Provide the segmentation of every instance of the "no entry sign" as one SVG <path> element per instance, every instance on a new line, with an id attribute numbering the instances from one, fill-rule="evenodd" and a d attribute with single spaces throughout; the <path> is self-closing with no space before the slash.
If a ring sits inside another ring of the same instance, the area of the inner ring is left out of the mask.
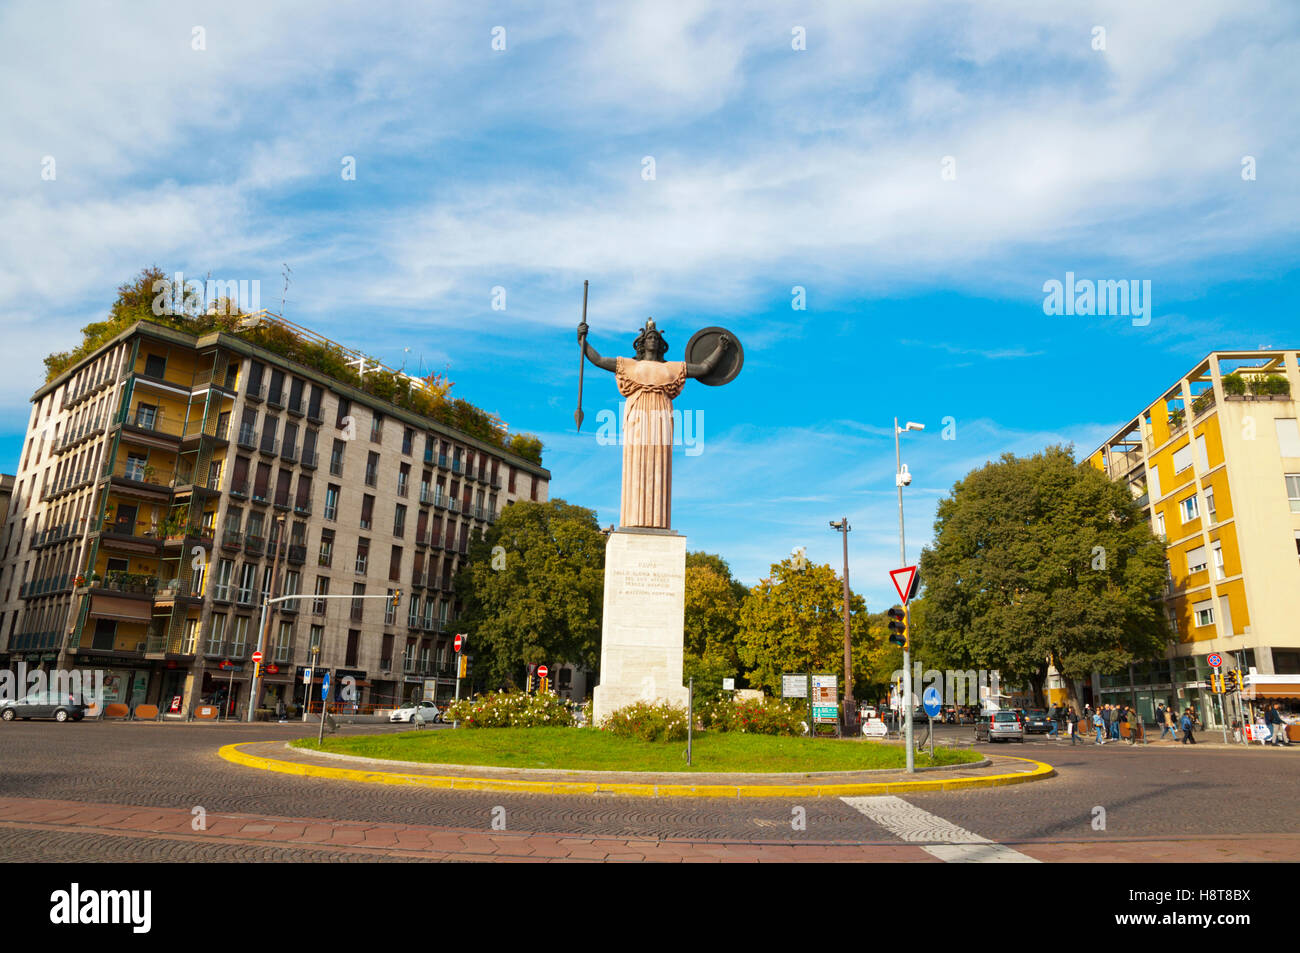
<path id="1" fill-rule="evenodd" d="M 547 665 L 540 665 L 537 670 L 538 677 L 543 679 L 547 678 L 549 671 Z"/>

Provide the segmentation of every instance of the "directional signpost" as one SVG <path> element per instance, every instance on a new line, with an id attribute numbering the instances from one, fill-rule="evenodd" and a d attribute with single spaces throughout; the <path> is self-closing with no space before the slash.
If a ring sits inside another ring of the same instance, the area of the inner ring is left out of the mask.
<path id="1" fill-rule="evenodd" d="M 811 696 L 809 700 L 814 732 L 819 724 L 835 724 L 838 733 L 839 717 L 839 710 L 837 696 L 837 675 L 811 675 Z"/>
<path id="2" fill-rule="evenodd" d="M 318 743 L 322 742 L 326 716 L 330 682 L 330 674 L 327 670 L 323 675 L 321 692 L 322 704 L 322 710 L 320 728 L 318 738 Z"/>
<path id="3" fill-rule="evenodd" d="M 932 685 L 925 690 L 923 697 L 924 709 L 929 719 L 930 751 L 931 760 L 933 760 L 934 731 L 933 718 L 941 712 L 941 696 L 937 687 Z"/>
<path id="4" fill-rule="evenodd" d="M 455 690 L 455 703 L 459 703 L 460 682 L 464 665 L 464 660 L 458 657 L 457 664 Z M 467 641 L 467 634 L 460 633 L 455 635 L 453 645 L 455 653 L 460 654 Z M 453 719 L 453 728 L 458 728 L 458 721 Z"/>
<path id="5" fill-rule="evenodd" d="M 1217 652 L 1208 656 L 1207 661 L 1210 667 L 1214 670 L 1211 682 L 1213 692 L 1218 690 L 1214 688 L 1215 681 L 1222 688 L 1221 674 L 1222 658 Z M 1219 711 L 1219 718 L 1223 728 L 1223 742 L 1227 744 L 1227 706 L 1224 696 L 1221 692 L 1218 697 Z"/>

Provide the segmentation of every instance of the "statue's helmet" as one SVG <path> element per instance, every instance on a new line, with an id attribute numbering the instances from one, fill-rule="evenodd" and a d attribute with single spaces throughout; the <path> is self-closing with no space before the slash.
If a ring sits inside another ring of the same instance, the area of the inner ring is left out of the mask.
<path id="1" fill-rule="evenodd" d="M 634 348 L 638 359 L 662 360 L 669 347 L 668 343 L 656 326 L 653 318 L 647 318 L 645 325 L 634 342 Z"/>

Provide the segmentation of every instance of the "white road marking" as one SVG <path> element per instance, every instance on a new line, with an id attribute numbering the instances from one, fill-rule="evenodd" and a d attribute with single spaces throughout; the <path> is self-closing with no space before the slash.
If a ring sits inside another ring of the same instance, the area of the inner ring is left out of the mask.
<path id="1" fill-rule="evenodd" d="M 871 797 L 845 797 L 841 800 L 904 841 L 918 844 L 924 850 L 939 859 L 951 863 L 1039 863 L 1035 859 L 957 826 L 896 796 L 875 796 Z"/>

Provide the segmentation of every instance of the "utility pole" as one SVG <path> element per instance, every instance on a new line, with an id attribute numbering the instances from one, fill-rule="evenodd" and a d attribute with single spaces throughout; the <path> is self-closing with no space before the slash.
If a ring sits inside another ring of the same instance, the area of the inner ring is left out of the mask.
<path id="1" fill-rule="evenodd" d="M 904 607 L 907 637 L 903 649 L 903 709 L 906 756 L 906 772 L 915 773 L 913 744 L 912 705 L 912 678 L 910 656 L 910 601 L 904 600 Z M 906 430 L 924 430 L 924 425 L 911 422 L 901 429 L 898 424 L 898 418 L 894 418 L 895 447 L 896 451 L 896 481 L 898 505 L 900 568 L 907 565 L 905 542 L 903 499 L 902 490 L 904 485 L 910 484 L 912 478 L 901 463 L 900 434 Z"/>
<path id="2" fill-rule="evenodd" d="M 847 728 L 850 724 L 850 714 L 855 704 L 853 693 L 853 681 L 851 665 L 851 639 L 849 574 L 847 540 L 847 533 L 852 530 L 846 515 L 839 521 L 831 521 L 829 525 L 841 533 L 843 541 L 843 608 L 844 630 L 844 704 L 843 722 Z"/>
<path id="3" fill-rule="evenodd" d="M 264 601 L 261 624 L 259 630 L 257 651 L 264 654 L 264 646 L 270 644 L 267 630 L 271 622 L 269 607 L 276 594 L 276 588 L 281 548 L 284 541 L 285 516 L 278 516 L 272 525 L 274 532 L 272 544 L 275 548 L 270 584 Z M 261 685 L 260 669 L 263 663 L 255 662 L 248 708 L 247 721 L 251 723 L 253 719 Z"/>

